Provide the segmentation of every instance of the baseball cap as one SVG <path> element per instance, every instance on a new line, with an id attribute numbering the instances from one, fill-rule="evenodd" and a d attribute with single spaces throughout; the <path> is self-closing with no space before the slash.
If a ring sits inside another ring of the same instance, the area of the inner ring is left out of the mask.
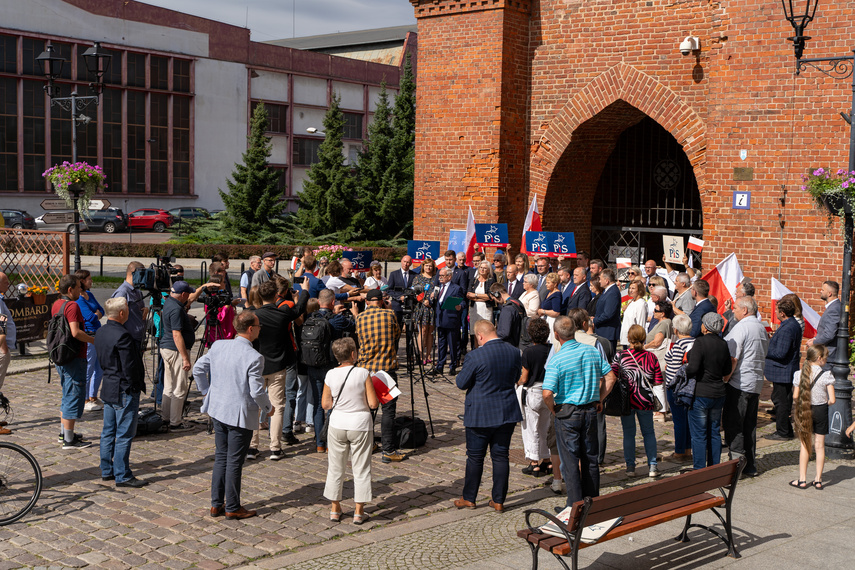
<path id="1" fill-rule="evenodd" d="M 380 290 L 374 289 L 369 291 L 368 291 L 366 295 L 366 300 L 369 301 L 371 300 L 382 299 L 382 294 Z"/>
<path id="2" fill-rule="evenodd" d="M 171 285 L 171 292 L 175 294 L 190 293 L 194 292 L 194 288 L 185 281 L 177 281 Z"/>

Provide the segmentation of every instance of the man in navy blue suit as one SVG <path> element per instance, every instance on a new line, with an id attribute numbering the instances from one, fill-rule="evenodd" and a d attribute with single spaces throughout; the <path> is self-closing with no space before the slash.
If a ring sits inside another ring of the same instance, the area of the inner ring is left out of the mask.
<path id="1" fill-rule="evenodd" d="M 520 296 L 524 293 L 523 281 L 518 274 L 518 270 L 515 264 L 509 264 L 505 269 L 507 283 L 503 285 L 504 288 L 510 297 L 518 300 Z"/>
<path id="2" fill-rule="evenodd" d="M 493 476 L 492 496 L 489 502 L 490 507 L 501 513 L 504 509 L 503 504 L 507 494 L 509 474 L 509 448 L 516 423 L 522 421 L 522 416 L 515 392 L 515 385 L 521 374 L 521 358 L 519 349 L 499 340 L 494 326 L 487 320 L 480 320 L 472 328 L 480 347 L 472 351 L 466 359 L 456 379 L 457 387 L 466 391 L 464 422 L 466 430 L 467 459 L 462 497 L 453 502 L 457 508 L 474 508 L 483 472 L 483 464 L 487 449 L 490 448 Z"/>
<path id="3" fill-rule="evenodd" d="M 436 317 L 438 358 L 434 372 L 442 375 L 448 353 L 450 351 L 450 374 L 455 376 L 458 355 L 462 312 L 465 304 L 462 300 L 466 297 L 460 286 L 451 282 L 452 276 L 452 270 L 444 266 L 438 273 L 439 285 L 433 290 L 436 291 L 433 301 Z M 446 299 L 456 297 L 462 301 L 452 309 L 443 309 L 442 306 Z"/>
<path id="4" fill-rule="evenodd" d="M 815 345 L 824 344 L 828 349 L 828 355 L 826 364 L 823 368 L 824 371 L 830 371 L 834 361 L 833 357 L 836 351 L 836 344 L 837 330 L 842 310 L 842 303 L 838 297 L 840 287 L 837 281 L 824 281 L 821 287 L 821 300 L 825 301 L 825 309 L 817 327 L 816 336 L 808 341 L 808 345 Z"/>
<path id="5" fill-rule="evenodd" d="M 621 295 L 616 283 L 616 277 L 614 271 L 608 267 L 599 272 L 600 283 L 604 290 L 601 294 L 596 306 L 596 310 L 593 322 L 596 334 L 609 340 L 612 344 L 612 350 L 616 349 L 621 325 L 620 313 L 621 303 Z"/>
<path id="6" fill-rule="evenodd" d="M 698 279 L 692 285 L 691 296 L 697 302 L 690 316 L 692 323 L 691 336 L 695 338 L 702 336 L 701 326 L 703 316 L 710 312 L 715 312 L 715 308 L 712 303 L 708 299 L 710 288 L 709 283 L 702 279 Z"/>
<path id="7" fill-rule="evenodd" d="M 575 287 L 572 293 L 567 299 L 566 309 L 568 311 L 575 308 L 585 310 L 592 297 L 592 295 L 586 279 L 586 269 L 580 266 L 575 268 L 573 272 L 573 280 Z"/>
<path id="8" fill-rule="evenodd" d="M 388 283 L 389 289 L 399 291 L 411 287 L 416 274 L 410 270 L 412 263 L 412 259 L 408 254 L 401 259 L 401 270 L 391 272 L 388 277 Z M 391 307 L 395 314 L 398 320 L 399 327 L 403 327 L 403 308 L 401 304 L 403 297 L 393 294 L 391 296 Z"/>

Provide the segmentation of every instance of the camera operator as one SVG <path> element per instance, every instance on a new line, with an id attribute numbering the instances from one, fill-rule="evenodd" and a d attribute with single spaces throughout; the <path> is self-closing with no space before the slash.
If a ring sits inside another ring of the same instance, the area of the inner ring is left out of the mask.
<path id="1" fill-rule="evenodd" d="M 520 302 L 509 295 L 504 285 L 495 282 L 490 288 L 490 295 L 495 298 L 498 302 L 502 303 L 496 323 L 496 333 L 499 338 L 515 347 L 520 347 L 521 330 L 523 318 L 526 314 L 524 308 Z"/>
<path id="2" fill-rule="evenodd" d="M 194 343 L 195 337 L 193 325 L 187 314 L 186 306 L 193 289 L 186 281 L 176 281 L 171 287 L 169 296 L 164 303 L 162 314 L 162 334 L 159 344 L 161 357 L 164 363 L 164 388 L 162 400 L 162 415 L 169 424 L 170 431 L 183 431 L 191 428 L 182 422 L 183 407 L 189 390 L 190 350 Z"/>
<path id="3" fill-rule="evenodd" d="M 134 272 L 140 269 L 144 269 L 143 263 L 136 261 L 131 261 L 127 267 L 126 275 L 126 279 L 116 290 L 111 296 L 111 298 L 122 297 L 127 300 L 129 312 L 128 318 L 124 325 L 133 338 L 138 344 L 142 351 L 145 334 L 145 323 L 148 312 L 143 300 L 143 293 L 134 287 Z"/>
<path id="4" fill-rule="evenodd" d="M 218 283 L 220 286 L 218 290 L 218 296 L 223 300 L 227 299 L 229 304 L 234 307 L 241 304 L 241 299 L 233 297 L 226 269 L 227 269 L 227 265 L 220 262 L 213 262 L 210 267 L 210 276 L 209 281 L 214 282 L 212 277 L 219 277 Z M 213 287 L 208 287 L 209 291 Z"/>

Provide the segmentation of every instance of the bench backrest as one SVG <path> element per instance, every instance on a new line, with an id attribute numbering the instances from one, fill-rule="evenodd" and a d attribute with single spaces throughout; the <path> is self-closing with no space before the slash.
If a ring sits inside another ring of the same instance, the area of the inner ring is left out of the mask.
<path id="1" fill-rule="evenodd" d="M 592 503 L 584 523 L 587 526 L 612 519 L 621 516 L 626 517 L 664 504 L 689 498 L 714 489 L 728 487 L 734 482 L 739 466 L 739 459 L 727 462 L 612 493 L 591 499 Z M 574 503 L 568 527 L 572 533 L 576 529 L 583 512 L 584 501 Z"/>

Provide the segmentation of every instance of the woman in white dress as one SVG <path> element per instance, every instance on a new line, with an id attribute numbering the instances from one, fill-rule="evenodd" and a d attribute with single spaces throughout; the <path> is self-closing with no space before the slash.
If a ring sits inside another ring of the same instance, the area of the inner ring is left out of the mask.
<path id="1" fill-rule="evenodd" d="M 647 303 L 644 297 L 646 290 L 644 283 L 640 280 L 634 280 L 629 284 L 628 293 L 631 298 L 624 311 L 620 335 L 620 344 L 627 347 L 629 343 L 627 336 L 629 330 L 632 325 L 637 324 L 646 330 L 647 312 Z"/>
<path id="2" fill-rule="evenodd" d="M 496 282 L 492 274 L 491 263 L 485 260 L 479 264 L 477 276 L 472 282 L 467 293 L 467 299 L 469 302 L 469 330 L 473 331 L 476 323 L 480 320 L 488 320 L 492 322 L 493 305 L 489 292 L 491 285 Z M 473 347 L 477 346 L 477 341 L 474 335 L 470 335 L 470 339 Z"/>

